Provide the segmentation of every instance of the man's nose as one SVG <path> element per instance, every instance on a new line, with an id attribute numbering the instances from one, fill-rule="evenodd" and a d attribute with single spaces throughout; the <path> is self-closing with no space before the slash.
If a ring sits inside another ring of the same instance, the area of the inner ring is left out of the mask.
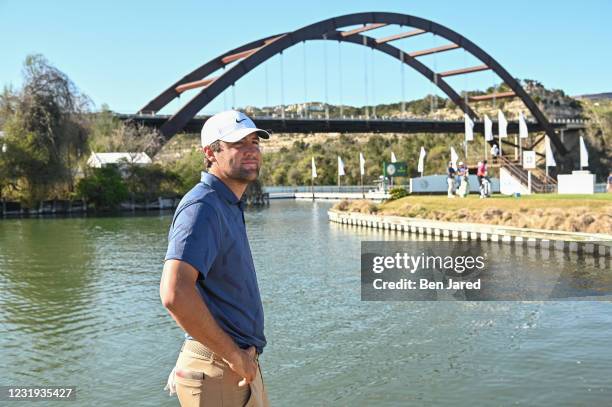
<path id="1" fill-rule="evenodd" d="M 245 146 L 244 151 L 245 154 L 259 154 L 260 152 L 260 146 L 255 144 L 252 144 Z"/>

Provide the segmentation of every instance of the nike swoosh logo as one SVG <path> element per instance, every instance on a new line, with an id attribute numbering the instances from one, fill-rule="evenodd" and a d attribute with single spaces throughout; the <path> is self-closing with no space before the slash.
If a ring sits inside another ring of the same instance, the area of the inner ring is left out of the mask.
<path id="1" fill-rule="evenodd" d="M 246 120 L 246 118 L 245 118 L 241 120 L 235 119 L 236 123 L 241 123 L 241 122 Z"/>

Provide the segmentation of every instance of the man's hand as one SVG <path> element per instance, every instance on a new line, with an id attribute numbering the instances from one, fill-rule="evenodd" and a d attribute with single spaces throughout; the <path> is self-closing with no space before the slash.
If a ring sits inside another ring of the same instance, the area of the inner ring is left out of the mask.
<path id="1" fill-rule="evenodd" d="M 180 327 L 188 333 L 196 340 L 203 344 L 226 361 L 232 370 L 242 378 L 238 386 L 244 386 L 253 381 L 257 372 L 257 365 L 255 361 L 256 350 L 253 346 L 245 350 L 239 348 L 229 335 L 220 328 L 197 291 L 195 284 L 198 276 L 198 271 L 189 264 L 178 260 L 169 260 L 165 262 L 160 288 L 160 294 L 162 302 Z"/>
<path id="2" fill-rule="evenodd" d="M 231 369 L 243 378 L 237 385 L 241 387 L 245 386 L 253 381 L 257 373 L 257 366 L 255 358 L 256 356 L 256 351 L 255 347 L 250 347 L 246 350 L 240 349 L 232 359 L 232 361 L 226 360 Z"/>

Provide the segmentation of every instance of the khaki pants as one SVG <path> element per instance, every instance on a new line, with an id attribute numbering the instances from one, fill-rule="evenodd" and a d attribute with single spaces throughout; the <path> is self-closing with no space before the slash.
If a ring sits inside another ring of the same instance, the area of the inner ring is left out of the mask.
<path id="1" fill-rule="evenodd" d="M 455 182 L 454 178 L 447 178 L 448 189 L 447 192 L 448 197 L 454 197 L 455 191 Z"/>
<path id="2" fill-rule="evenodd" d="M 192 340 L 187 340 L 184 345 L 177 360 L 175 378 L 177 394 L 182 407 L 231 407 L 235 406 L 246 407 L 270 407 L 260 368 L 258 363 L 257 375 L 251 384 L 241 387 L 237 384 L 243 379 L 228 367 L 226 362 L 214 354 L 199 342 Z"/>

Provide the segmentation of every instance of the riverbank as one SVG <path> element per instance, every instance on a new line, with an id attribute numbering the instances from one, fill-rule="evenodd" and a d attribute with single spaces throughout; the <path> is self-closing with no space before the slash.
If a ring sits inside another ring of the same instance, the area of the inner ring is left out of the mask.
<path id="1" fill-rule="evenodd" d="M 26 217 L 46 215 L 59 215 L 101 213 L 127 212 L 144 211 L 167 210 L 172 210 L 176 209 L 181 200 L 181 196 L 175 197 L 159 197 L 148 200 L 133 200 L 120 203 L 116 208 L 111 208 L 97 209 L 94 205 L 83 200 L 49 200 L 40 202 L 37 206 L 32 208 L 24 205 L 20 202 L 10 201 L 0 201 L 0 219 L 6 217 Z M 270 197 L 268 193 L 259 193 L 246 195 L 243 200 L 246 206 L 262 206 L 269 205 Z"/>
<path id="2" fill-rule="evenodd" d="M 393 201 L 377 204 L 370 201 L 343 201 L 336 204 L 333 209 L 342 212 L 352 212 L 438 221 L 462 223 L 471 223 L 543 230 L 588 233 L 598 233 L 609 234 L 612 230 L 612 194 L 578 195 L 538 194 L 516 198 L 499 195 L 486 199 L 480 199 L 475 195 L 463 199 L 459 198 L 450 199 L 445 196 L 410 196 Z"/>
<path id="3" fill-rule="evenodd" d="M 332 209 L 327 213 L 329 221 L 335 223 L 381 230 L 420 235 L 432 240 L 453 240 L 478 241 L 500 243 L 536 248 L 586 254 L 598 257 L 610 257 L 612 253 L 612 235 L 544 230 L 471 223 L 460 223 L 394 216 L 388 216 L 355 212 L 343 212 Z"/>

